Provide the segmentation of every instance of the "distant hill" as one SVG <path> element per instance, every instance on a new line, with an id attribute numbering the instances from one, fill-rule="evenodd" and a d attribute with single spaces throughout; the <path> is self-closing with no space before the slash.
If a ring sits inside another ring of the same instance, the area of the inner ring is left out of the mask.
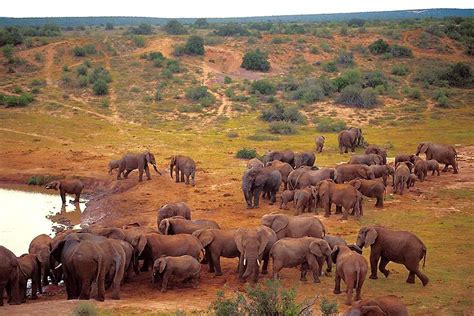
<path id="1" fill-rule="evenodd" d="M 343 21 L 356 18 L 360 19 L 371 20 L 417 19 L 432 18 L 457 17 L 474 17 L 474 9 L 421 9 L 419 10 L 408 10 L 373 12 L 343 13 L 325 14 L 295 15 L 273 16 L 249 17 L 223 18 L 208 18 L 208 23 L 227 23 L 234 22 L 238 23 L 257 22 L 299 22 L 304 23 L 334 21 Z M 107 23 L 111 23 L 115 25 L 138 25 L 142 23 L 146 23 L 154 25 L 162 25 L 168 22 L 171 18 L 131 17 L 59 17 L 37 18 L 18 18 L 0 17 L 0 26 L 37 26 L 47 24 L 54 24 L 65 27 L 68 26 L 78 26 L 85 25 L 89 26 L 104 25 Z M 177 18 L 182 23 L 189 24 L 194 22 L 196 18 Z"/>

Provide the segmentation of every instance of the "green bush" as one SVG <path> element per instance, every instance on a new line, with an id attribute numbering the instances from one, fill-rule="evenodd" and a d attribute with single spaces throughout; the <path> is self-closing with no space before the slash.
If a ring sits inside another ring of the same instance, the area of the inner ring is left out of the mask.
<path id="1" fill-rule="evenodd" d="M 344 50 L 340 50 L 342 51 L 339 51 L 337 58 L 336 56 L 336 61 L 340 64 L 347 66 L 351 65 L 354 63 L 353 54 L 352 52 L 348 52 Z"/>
<path id="2" fill-rule="evenodd" d="M 255 149 L 243 148 L 239 150 L 238 150 L 235 155 L 236 158 L 249 159 L 251 159 L 257 157 L 257 153 Z"/>
<path id="3" fill-rule="evenodd" d="M 310 103 L 324 99 L 325 94 L 324 90 L 320 83 L 313 79 L 306 80 L 293 91 L 290 92 L 290 98 L 294 100 L 302 100 L 306 103 Z"/>
<path id="4" fill-rule="evenodd" d="M 225 76 L 224 79 L 224 84 L 228 84 L 232 83 L 232 78 L 228 76 Z"/>
<path id="5" fill-rule="evenodd" d="M 46 184 L 54 180 L 54 177 L 47 175 L 46 176 L 42 175 L 37 175 L 39 176 L 32 176 L 27 179 L 27 184 L 30 185 L 37 185 L 41 186 Z"/>
<path id="6" fill-rule="evenodd" d="M 380 55 L 385 53 L 389 52 L 390 48 L 389 44 L 385 41 L 382 39 L 378 39 L 369 45 L 368 47 L 371 52 L 371 53 Z"/>
<path id="7" fill-rule="evenodd" d="M 408 72 L 408 67 L 404 65 L 394 65 L 392 68 L 391 72 L 393 75 L 402 76 L 406 75 Z"/>
<path id="8" fill-rule="evenodd" d="M 139 35 L 151 35 L 153 32 L 152 26 L 151 25 L 146 23 L 143 23 L 136 27 L 132 27 L 129 29 L 132 34 Z"/>
<path id="9" fill-rule="evenodd" d="M 355 69 L 356 70 L 349 70 L 332 80 L 332 83 L 336 90 L 340 92 L 341 90 L 347 86 L 356 84 L 360 83 L 361 79 L 361 74 L 359 70 Z"/>
<path id="10" fill-rule="evenodd" d="M 413 54 L 411 49 L 407 47 L 396 44 L 395 44 L 391 46 L 390 51 L 390 52 L 393 57 L 413 57 Z"/>
<path id="11" fill-rule="evenodd" d="M 204 49 L 204 42 L 203 38 L 199 36 L 194 35 L 189 37 L 185 45 L 185 51 L 187 54 L 194 55 L 204 55 L 205 50 Z"/>
<path id="12" fill-rule="evenodd" d="M 261 71 L 265 72 L 269 70 L 270 68 L 270 63 L 268 60 L 268 55 L 258 49 L 254 50 L 252 50 L 245 53 L 241 67 L 248 70 Z"/>
<path id="13" fill-rule="evenodd" d="M 316 130 L 319 132 L 339 132 L 346 129 L 347 127 L 345 122 L 341 120 L 335 120 L 329 117 L 324 117 L 319 119 L 316 126 Z"/>
<path id="14" fill-rule="evenodd" d="M 213 31 L 216 35 L 223 36 L 248 36 L 250 33 L 247 29 L 240 25 L 235 23 L 231 23 L 220 26 L 217 30 Z"/>
<path id="15" fill-rule="evenodd" d="M 418 88 L 414 87 L 412 88 L 408 88 L 406 91 L 407 96 L 411 99 L 417 100 L 421 99 L 421 92 Z"/>
<path id="16" fill-rule="evenodd" d="M 88 71 L 88 67 L 84 65 L 81 65 L 76 68 L 76 73 L 77 71 L 78 76 L 87 76 Z"/>
<path id="17" fill-rule="evenodd" d="M 274 95 L 276 91 L 276 87 L 273 83 L 266 79 L 261 79 L 263 80 L 256 80 L 252 82 L 251 87 L 251 93 L 254 94 L 258 92 L 259 93 L 265 95 Z"/>
<path id="18" fill-rule="evenodd" d="M 167 24 L 163 26 L 163 30 L 167 33 L 171 35 L 178 35 L 187 34 L 187 30 L 186 29 L 180 22 L 175 19 L 171 19 Z"/>
<path id="19" fill-rule="evenodd" d="M 374 88 L 378 86 L 382 85 L 386 87 L 388 86 L 388 83 L 386 78 L 384 74 L 379 70 L 374 70 L 376 71 L 368 72 L 364 73 L 362 77 L 362 87 L 364 88 L 369 87 Z"/>
<path id="20" fill-rule="evenodd" d="M 34 101 L 34 99 L 35 99 L 33 95 L 29 93 L 22 93 L 22 94 L 18 96 L 14 95 L 5 95 L 0 93 L 0 105 L 5 105 L 7 108 L 12 107 L 22 107 L 27 105 Z"/>
<path id="21" fill-rule="evenodd" d="M 448 101 L 449 103 L 448 95 L 446 91 L 447 90 L 441 89 L 436 92 L 435 98 L 437 102 L 437 106 L 443 108 L 448 108 L 450 107 Z"/>
<path id="22" fill-rule="evenodd" d="M 208 89 L 206 86 L 197 86 L 186 89 L 185 95 L 186 97 L 187 98 L 194 101 L 198 101 L 202 99 L 210 96 L 210 92 L 209 94 Z"/>
<path id="23" fill-rule="evenodd" d="M 84 57 L 87 55 L 91 55 L 96 53 L 96 46 L 93 44 L 87 44 L 83 46 L 82 47 L 78 46 L 73 47 L 73 52 L 74 56 L 79 57 Z"/>
<path id="24" fill-rule="evenodd" d="M 367 88 L 363 89 L 356 85 L 351 85 L 344 88 L 338 98 L 336 102 L 346 105 L 364 108 L 369 108 L 373 107 L 377 105 L 377 96 L 375 91 L 371 88 Z"/>
<path id="25" fill-rule="evenodd" d="M 450 65 L 444 75 L 445 79 L 446 79 L 450 86 L 461 87 L 469 86 L 472 82 L 472 74 L 471 67 L 467 64 L 459 62 L 453 65 Z"/>
<path id="26" fill-rule="evenodd" d="M 336 302 L 332 302 L 325 298 L 323 298 L 320 304 L 320 310 L 323 316 L 327 316 L 336 315 L 338 312 L 338 305 Z"/>
<path id="27" fill-rule="evenodd" d="M 324 71 L 332 73 L 337 71 L 337 67 L 336 62 L 332 61 L 328 61 L 330 62 L 323 63 L 322 66 L 322 67 Z"/>
<path id="28" fill-rule="evenodd" d="M 109 83 L 112 81 L 110 75 L 110 73 L 106 69 L 101 66 L 97 66 L 99 67 L 94 68 L 87 78 L 89 78 L 89 82 L 93 84 L 94 83 L 100 79 L 101 80 L 106 81 L 104 82 Z"/>
<path id="29" fill-rule="evenodd" d="M 291 39 L 287 37 L 273 37 L 271 41 L 272 44 L 279 44 L 286 43 L 291 41 Z"/>
<path id="30" fill-rule="evenodd" d="M 98 311 L 96 307 L 91 303 L 87 302 L 81 302 L 76 305 L 73 310 L 72 313 L 74 316 L 94 316 L 98 315 Z"/>
<path id="31" fill-rule="evenodd" d="M 199 18 L 195 20 L 193 24 L 194 27 L 203 29 L 208 27 L 209 25 L 209 24 L 206 18 Z"/>
<path id="32" fill-rule="evenodd" d="M 296 132 L 296 128 L 292 123 L 285 121 L 275 121 L 270 123 L 269 128 L 270 133 L 275 134 L 286 135 L 295 134 Z"/>
<path id="33" fill-rule="evenodd" d="M 133 42 L 136 47 L 145 47 L 146 44 L 145 39 L 143 36 L 137 35 L 133 35 L 131 38 Z"/>
<path id="34" fill-rule="evenodd" d="M 261 119 L 268 122 L 279 121 L 284 121 L 296 123 L 304 123 L 305 119 L 296 106 L 286 107 L 279 103 L 275 103 L 270 109 L 263 110 L 260 116 Z"/>
<path id="35" fill-rule="evenodd" d="M 95 95 L 104 95 L 108 94 L 108 85 L 106 81 L 102 79 L 99 79 L 95 81 L 93 85 L 93 91 Z"/>

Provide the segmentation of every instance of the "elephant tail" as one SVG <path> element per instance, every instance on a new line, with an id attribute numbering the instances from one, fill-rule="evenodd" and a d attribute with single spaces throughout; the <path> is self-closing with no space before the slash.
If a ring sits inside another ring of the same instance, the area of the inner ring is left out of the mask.
<path id="1" fill-rule="evenodd" d="M 427 250 L 426 247 L 423 247 L 423 268 L 425 268 L 425 263 L 427 254 Z"/>
<path id="2" fill-rule="evenodd" d="M 356 290 L 359 286 L 360 278 L 360 269 L 357 269 L 356 274 L 356 279 L 355 288 Z"/>
<path id="3" fill-rule="evenodd" d="M 99 258 L 97 264 L 97 271 L 96 280 L 96 284 L 99 285 L 99 281 L 101 276 L 101 271 L 103 262 L 102 262 L 101 258 Z"/>

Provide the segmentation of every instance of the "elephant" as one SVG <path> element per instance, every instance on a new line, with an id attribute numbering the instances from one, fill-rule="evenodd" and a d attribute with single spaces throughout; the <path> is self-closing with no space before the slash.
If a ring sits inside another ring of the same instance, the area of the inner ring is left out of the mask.
<path id="1" fill-rule="evenodd" d="M 295 153 L 294 158 L 294 164 L 295 168 L 298 168 L 305 165 L 305 166 L 309 166 L 311 167 L 314 165 L 316 158 L 314 153 L 312 152 L 304 152 L 300 153 Z"/>
<path id="2" fill-rule="evenodd" d="M 376 202 L 375 207 L 379 208 L 383 208 L 383 205 L 385 189 L 386 188 L 382 181 L 377 179 L 369 180 L 360 179 L 351 180 L 351 181 L 347 183 L 357 188 L 359 192 L 363 194 L 364 196 L 372 198 L 376 198 Z"/>
<path id="3" fill-rule="evenodd" d="M 428 173 L 426 162 L 422 159 L 419 159 L 415 162 L 414 167 L 414 173 L 421 182 L 425 182 L 424 181 L 427 176 L 427 172 Z"/>
<path id="4" fill-rule="evenodd" d="M 294 199 L 294 204 L 296 211 L 296 215 L 299 215 L 303 213 L 307 210 L 307 212 L 311 212 L 313 208 L 313 204 L 315 209 L 316 208 L 314 202 L 316 198 L 313 193 L 312 187 L 307 187 L 303 189 L 295 190 Z"/>
<path id="5" fill-rule="evenodd" d="M 41 264 L 40 260 L 38 256 L 33 254 L 24 254 L 18 258 L 17 258 L 21 269 L 21 273 L 19 275 L 19 287 L 20 295 L 22 303 L 26 302 L 27 286 L 28 280 L 31 279 L 31 299 L 38 299 L 37 293 L 41 284 Z"/>
<path id="6" fill-rule="evenodd" d="M 191 220 L 191 211 L 189 207 L 183 202 L 177 202 L 175 203 L 171 203 L 161 206 L 158 212 L 157 219 L 157 226 L 163 219 L 177 216 L 181 216 L 185 218 L 186 219 Z"/>
<path id="7" fill-rule="evenodd" d="M 41 268 L 42 282 L 39 287 L 40 293 L 42 293 L 42 286 L 48 285 L 48 275 L 54 283 L 57 284 L 57 282 L 54 275 L 51 271 L 52 264 L 50 260 L 50 256 L 51 244 L 53 240 L 51 237 L 45 234 L 42 234 L 35 237 L 30 243 L 28 253 L 36 255 L 41 263 Z"/>
<path id="8" fill-rule="evenodd" d="M 310 170 L 303 172 L 294 180 L 294 184 L 290 184 L 290 188 L 295 189 L 303 189 L 309 186 L 317 185 L 320 181 L 328 179 L 335 179 L 335 170 L 330 168 L 323 168 L 325 169 L 314 170 Z M 299 170 L 301 169 L 296 169 Z"/>
<path id="9" fill-rule="evenodd" d="M 51 253 L 55 260 L 61 263 L 64 275 L 64 279 L 66 287 L 67 299 L 90 299 L 92 282 L 95 282 L 97 287 L 97 300 L 101 301 L 105 301 L 105 282 L 106 274 L 105 255 L 96 242 L 88 240 L 82 242 L 75 236 L 70 237 L 68 236 L 53 245 Z"/>
<path id="10" fill-rule="evenodd" d="M 288 209 L 287 204 L 287 203 L 292 201 L 294 200 L 295 190 L 286 190 L 282 192 L 281 197 L 280 209 Z"/>
<path id="11" fill-rule="evenodd" d="M 189 280 L 193 282 L 193 286 L 197 288 L 199 282 L 201 265 L 194 257 L 187 255 L 180 256 L 164 256 L 154 261 L 153 269 L 152 282 L 153 285 L 161 280 L 161 292 L 166 292 L 168 283 L 171 277 L 186 281 Z"/>
<path id="12" fill-rule="evenodd" d="M 276 233 L 277 239 L 287 238 L 286 237 L 294 238 L 309 237 L 322 238 L 326 235 L 326 230 L 323 224 L 316 216 L 310 215 L 291 216 L 283 214 L 272 214 L 263 215 L 261 221 L 262 225 L 269 227 Z"/>
<path id="13" fill-rule="evenodd" d="M 370 259 L 371 271 L 370 279 L 377 279 L 377 266 L 380 258 L 379 270 L 388 278 L 390 271 L 386 269 L 386 265 L 391 261 L 404 265 L 409 271 L 409 275 L 406 281 L 408 283 L 415 283 L 415 275 L 422 281 L 423 287 L 429 283 L 429 278 L 420 271 L 419 267 L 419 263 L 423 258 L 423 268 L 425 264 L 427 249 L 423 242 L 415 235 L 406 231 L 396 231 L 380 226 L 369 226 L 360 228 L 357 238 L 356 244 L 360 247 L 371 247 Z"/>
<path id="14" fill-rule="evenodd" d="M 385 165 L 387 164 L 387 151 L 384 149 L 378 146 L 374 145 L 370 145 L 366 148 L 365 153 L 366 154 L 376 154 L 382 157 L 382 164 Z"/>
<path id="15" fill-rule="evenodd" d="M 257 158 L 253 158 L 249 160 L 246 167 L 248 169 L 256 168 L 260 168 L 264 167 L 264 165 L 262 161 Z"/>
<path id="16" fill-rule="evenodd" d="M 282 162 L 278 160 L 273 160 L 275 161 L 267 162 L 266 167 L 270 170 L 277 170 L 280 172 L 284 186 L 284 190 L 288 189 L 288 177 L 290 173 L 294 170 L 292 166 L 286 162 Z"/>
<path id="17" fill-rule="evenodd" d="M 190 157 L 181 155 L 176 155 L 171 157 L 170 164 L 170 175 L 173 179 L 173 169 L 175 168 L 176 183 L 181 182 L 185 182 L 185 184 L 190 184 L 194 187 L 195 183 L 196 162 Z M 186 176 L 186 181 L 185 179 Z"/>
<path id="18" fill-rule="evenodd" d="M 158 228 L 160 232 L 164 235 L 185 234 L 191 234 L 197 230 L 205 228 L 220 229 L 219 225 L 215 221 L 209 220 L 188 220 L 181 217 L 173 217 L 164 219 L 159 223 Z"/>
<path id="19" fill-rule="evenodd" d="M 410 174 L 407 181 L 406 185 L 407 189 L 411 187 L 415 187 L 414 186 L 416 182 L 417 178 L 415 174 Z"/>
<path id="20" fill-rule="evenodd" d="M 346 284 L 346 291 L 347 295 L 345 305 L 351 305 L 352 301 L 352 294 L 354 289 L 356 290 L 355 301 L 361 300 L 361 290 L 365 280 L 368 269 L 368 264 L 366 260 L 362 255 L 352 251 L 348 246 L 336 245 L 332 251 L 331 256 L 333 263 L 336 264 L 336 273 L 334 294 L 340 294 L 341 292 L 340 288 L 341 278 Z"/>
<path id="21" fill-rule="evenodd" d="M 124 280 L 128 280 L 130 279 L 131 271 L 134 271 L 137 276 L 138 274 L 138 262 L 136 258 L 135 257 L 135 250 L 133 246 L 129 243 L 123 240 L 117 240 L 117 243 L 121 246 L 124 251 L 125 255 L 124 277 Z"/>
<path id="22" fill-rule="evenodd" d="M 10 250 L 5 247 L 0 246 L 0 306 L 4 306 L 4 291 L 6 288 L 9 299 L 8 302 L 11 305 L 17 305 L 21 303 L 19 287 L 19 276 L 22 272 L 20 270 L 21 268 L 17 258 Z"/>
<path id="23" fill-rule="evenodd" d="M 362 155 L 353 155 L 350 159 L 348 163 L 349 164 L 362 164 L 370 166 L 373 165 L 383 165 L 383 157 L 377 154 L 364 154 Z"/>
<path id="24" fill-rule="evenodd" d="M 293 151 L 289 150 L 285 150 L 283 151 L 269 151 L 265 156 L 263 161 L 266 165 L 266 163 L 272 161 L 277 160 L 288 163 L 292 166 L 294 166 L 294 157 L 295 155 Z"/>
<path id="25" fill-rule="evenodd" d="M 336 214 L 340 212 L 344 209 L 342 220 L 347 220 L 349 209 L 357 216 L 363 215 L 362 204 L 362 194 L 357 191 L 358 187 L 347 184 L 337 184 L 330 180 L 323 180 L 313 188 L 313 195 L 316 196 L 316 205 L 320 202 L 325 211 L 325 217 L 329 217 L 332 203 L 336 204 Z"/>
<path id="26" fill-rule="evenodd" d="M 430 142 L 423 142 L 418 145 L 416 153 L 417 156 L 422 153 L 426 153 L 426 160 L 435 159 L 439 163 L 446 164 L 442 171 L 445 172 L 448 170 L 448 167 L 450 164 L 453 168 L 453 173 L 456 174 L 458 173 L 458 166 L 456 160 L 457 156 L 457 152 L 453 146 L 432 143 Z"/>
<path id="27" fill-rule="evenodd" d="M 148 151 L 141 153 L 130 153 L 126 154 L 122 157 L 119 169 L 117 176 L 117 180 L 122 180 L 122 172 L 123 174 L 123 178 L 127 179 L 130 172 L 138 168 L 139 174 L 139 182 L 143 182 L 143 172 L 145 171 L 148 180 L 151 180 L 150 172 L 149 170 L 148 163 L 150 163 L 158 174 L 161 175 L 161 172 L 157 169 L 156 162 L 154 155 Z"/>
<path id="28" fill-rule="evenodd" d="M 366 299 L 353 303 L 350 309 L 345 312 L 344 316 L 409 316 L 408 310 L 401 300 L 397 296 L 391 295 L 387 295 L 385 296 L 378 297 L 376 298 Z"/>
<path id="29" fill-rule="evenodd" d="M 430 159 L 432 160 L 427 160 L 426 163 L 427 171 L 432 171 L 432 174 L 430 175 L 434 175 L 436 171 L 437 173 L 437 175 L 440 176 L 440 168 L 439 163 L 434 159 Z"/>
<path id="30" fill-rule="evenodd" d="M 205 255 L 205 251 L 199 240 L 194 236 L 186 234 L 168 235 L 152 234 L 141 235 L 137 238 L 139 255 L 153 262 L 163 256 L 174 256 L 189 255 L 201 262 Z"/>
<path id="31" fill-rule="evenodd" d="M 311 167 L 307 166 L 301 166 L 301 167 L 294 170 L 289 173 L 287 181 L 288 185 L 288 189 L 294 190 L 296 187 L 296 183 L 300 176 L 304 173 L 308 171 L 315 170 L 319 170 L 319 168 L 315 166 Z"/>
<path id="32" fill-rule="evenodd" d="M 397 194 L 403 195 L 404 188 L 406 184 L 407 184 L 411 173 L 410 170 L 410 166 L 414 166 L 409 162 L 400 162 L 397 166 L 396 164 L 395 173 L 393 179 L 393 190 L 395 194 L 399 193 Z"/>
<path id="33" fill-rule="evenodd" d="M 358 178 L 370 180 L 375 178 L 375 174 L 370 168 L 369 166 L 362 164 L 340 164 L 335 169 L 335 182 L 340 184 Z"/>
<path id="34" fill-rule="evenodd" d="M 68 179 L 64 180 L 52 181 L 45 186 L 46 189 L 50 189 L 59 190 L 62 202 L 62 204 L 66 204 L 66 194 L 74 194 L 75 198 L 74 203 L 78 203 L 82 192 L 84 188 L 84 184 L 78 179 Z"/>
<path id="35" fill-rule="evenodd" d="M 120 169 L 121 159 L 117 160 L 113 160 L 109 161 L 108 166 L 108 173 L 111 174 L 114 169 L 119 169 L 119 167 Z"/>
<path id="36" fill-rule="evenodd" d="M 323 149 L 325 141 L 325 137 L 323 136 L 319 136 L 315 138 L 316 152 L 321 153 Z"/>
<path id="37" fill-rule="evenodd" d="M 362 254 L 362 249 L 361 249 L 357 246 L 353 244 L 348 245 L 346 241 L 342 238 L 338 236 L 326 235 L 321 238 L 326 241 L 329 245 L 332 251 L 336 246 L 346 246 L 350 248 L 351 250 L 356 252 L 360 254 Z M 331 258 L 330 256 L 326 258 L 327 266 L 326 272 L 331 272 L 332 270 L 332 263 Z"/>
<path id="38" fill-rule="evenodd" d="M 276 194 L 278 191 L 281 184 L 281 180 L 282 178 L 280 172 L 276 170 L 271 170 L 273 169 L 265 167 L 263 168 L 254 168 L 246 171 L 242 178 L 242 190 L 247 204 L 247 208 L 259 208 L 259 199 L 262 192 L 270 195 L 270 206 L 276 201 Z"/>
<path id="39" fill-rule="evenodd" d="M 413 155 L 405 154 L 400 154 L 395 157 L 395 165 L 396 165 L 400 162 L 411 162 L 412 158 Z"/>
<path id="40" fill-rule="evenodd" d="M 376 178 L 382 178 L 383 180 L 384 185 L 387 186 L 387 180 L 389 176 L 394 176 L 395 170 L 392 166 L 386 165 L 372 165 L 368 167 L 374 174 L 375 179 Z"/>
<path id="41" fill-rule="evenodd" d="M 258 282 L 258 279 L 261 262 L 263 259 L 262 274 L 266 274 L 269 260 L 270 251 L 277 239 L 275 232 L 271 229 L 265 226 L 262 226 L 250 229 L 240 228 L 234 233 L 234 239 L 238 250 L 240 254 L 239 265 L 239 278 L 242 282 L 251 275 L 254 283 Z"/>
<path id="42" fill-rule="evenodd" d="M 356 146 L 361 145 L 362 137 L 362 130 L 359 128 L 352 128 L 345 130 L 341 131 L 338 135 L 338 141 L 340 154 L 344 153 L 342 152 L 348 153 L 348 149 L 351 149 L 352 152 L 354 152 Z"/>
<path id="43" fill-rule="evenodd" d="M 301 265 L 301 272 L 300 281 L 306 281 L 307 268 L 312 271 L 313 275 L 314 283 L 320 283 L 319 275 L 321 275 L 321 269 L 326 257 L 330 257 L 331 253 L 331 249 L 328 243 L 322 239 L 311 237 L 302 237 L 300 238 L 284 238 L 277 241 L 270 250 L 270 254 L 273 264 L 273 279 L 276 280 L 279 278 L 279 273 L 282 268 L 289 268 Z"/>
<path id="44" fill-rule="evenodd" d="M 209 268 L 209 272 L 213 273 L 214 272 L 216 276 L 221 276 L 222 272 L 220 262 L 220 257 L 231 258 L 239 258 L 240 254 L 235 241 L 234 236 L 237 229 L 226 230 L 214 229 L 201 229 L 194 232 L 193 236 L 197 237 L 205 249 Z"/>

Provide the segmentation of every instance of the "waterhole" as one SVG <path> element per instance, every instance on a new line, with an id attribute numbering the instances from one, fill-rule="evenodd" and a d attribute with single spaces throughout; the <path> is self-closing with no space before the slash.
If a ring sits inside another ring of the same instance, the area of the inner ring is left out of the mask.
<path id="1" fill-rule="evenodd" d="M 82 212 L 85 208 L 86 200 L 82 200 L 77 204 L 72 204 L 71 197 L 67 197 L 67 205 L 62 206 L 61 200 L 59 194 L 49 194 L 38 192 L 25 191 L 0 188 L 0 245 L 4 246 L 12 251 L 18 256 L 28 252 L 29 245 L 32 239 L 38 235 L 43 234 L 54 236 L 55 232 L 66 228 L 70 228 L 80 224 Z"/>

